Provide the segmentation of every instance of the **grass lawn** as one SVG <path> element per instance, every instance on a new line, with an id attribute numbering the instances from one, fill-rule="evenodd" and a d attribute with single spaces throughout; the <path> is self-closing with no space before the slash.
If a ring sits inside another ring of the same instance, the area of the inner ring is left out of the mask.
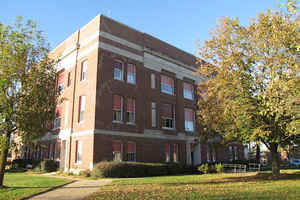
<path id="1" fill-rule="evenodd" d="M 159 199 L 182 200 L 203 199 L 211 200 L 220 199 L 257 199 L 261 200 L 268 199 L 272 200 L 277 199 L 288 200 L 286 199 L 296 200 L 300 199 L 300 170 L 281 170 L 282 175 L 276 180 L 271 177 L 269 173 L 264 173 L 258 174 L 254 173 L 236 174 L 219 174 L 197 175 L 173 176 L 140 178 L 130 179 L 116 179 L 109 185 L 104 186 L 99 189 L 100 190 L 84 199 L 87 200 L 100 199 L 103 200 L 132 200 L 137 199 L 139 200 L 150 199 L 154 200 Z"/>
<path id="2" fill-rule="evenodd" d="M 62 185 L 62 184 L 70 182 L 70 180 L 41 176 L 24 173 L 7 173 L 5 174 L 4 183 L 5 186 L 8 186 L 8 188 L 2 189 L 0 189 L 0 199 L 3 200 L 10 200 L 21 199 L 29 196 L 49 189 L 55 186 Z"/>

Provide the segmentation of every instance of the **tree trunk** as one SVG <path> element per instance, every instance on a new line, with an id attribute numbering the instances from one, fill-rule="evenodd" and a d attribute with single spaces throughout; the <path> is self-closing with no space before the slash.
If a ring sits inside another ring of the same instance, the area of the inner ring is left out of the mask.
<path id="1" fill-rule="evenodd" d="M 3 147 L 0 153 L 0 188 L 3 188 L 4 187 L 3 183 L 4 179 L 5 168 L 7 159 L 8 152 L 8 148 Z"/>
<path id="2" fill-rule="evenodd" d="M 257 142 L 256 144 L 256 162 L 259 163 L 260 163 L 260 146 Z"/>
<path id="3" fill-rule="evenodd" d="M 272 163 L 272 175 L 275 176 L 279 176 L 280 174 L 280 160 L 278 152 L 278 144 L 276 143 L 272 143 L 270 146 L 271 153 Z"/>

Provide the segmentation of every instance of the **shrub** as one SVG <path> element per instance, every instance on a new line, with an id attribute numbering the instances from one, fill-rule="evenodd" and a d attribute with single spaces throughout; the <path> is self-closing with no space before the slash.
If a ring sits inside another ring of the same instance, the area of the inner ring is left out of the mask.
<path id="1" fill-rule="evenodd" d="M 86 177 L 90 177 L 91 175 L 91 171 L 89 170 L 83 170 L 85 171 L 80 171 L 79 175 L 82 176 Z"/>
<path id="2" fill-rule="evenodd" d="M 220 164 L 216 164 L 215 167 L 217 173 L 223 173 L 224 172 L 224 168 L 223 164 L 219 163 Z"/>
<path id="3" fill-rule="evenodd" d="M 43 160 L 40 164 L 42 172 L 43 171 L 48 172 L 52 172 L 57 170 L 58 168 L 58 163 L 56 161 L 52 160 Z"/>
<path id="4" fill-rule="evenodd" d="M 172 175 L 183 174 L 184 172 L 184 166 L 182 164 L 174 163 L 170 163 L 172 164 L 167 164 L 168 174 L 168 175 Z"/>
<path id="5" fill-rule="evenodd" d="M 31 167 L 34 168 L 39 165 L 40 161 L 33 160 L 29 159 L 16 159 L 12 161 L 12 168 L 16 169 L 25 168 L 29 165 L 33 166 Z"/>
<path id="6" fill-rule="evenodd" d="M 103 161 L 98 163 L 94 166 L 93 172 L 92 170 L 91 175 L 91 176 L 96 177 L 109 177 L 122 178 L 127 177 L 125 178 L 134 177 L 159 176 L 168 175 L 182 174 L 186 172 L 190 172 L 192 168 L 190 167 L 185 166 L 181 164 L 173 163 L 174 164 L 155 163 L 151 163 L 129 162 L 113 162 Z"/>
<path id="7" fill-rule="evenodd" d="M 215 164 L 211 164 L 205 163 L 206 164 L 202 164 L 197 168 L 199 172 L 206 174 L 211 173 L 216 173 L 216 168 Z"/>
<path id="8" fill-rule="evenodd" d="M 205 174 L 209 173 L 209 167 L 207 163 L 205 164 L 201 164 L 203 165 L 198 166 L 198 171 Z"/>

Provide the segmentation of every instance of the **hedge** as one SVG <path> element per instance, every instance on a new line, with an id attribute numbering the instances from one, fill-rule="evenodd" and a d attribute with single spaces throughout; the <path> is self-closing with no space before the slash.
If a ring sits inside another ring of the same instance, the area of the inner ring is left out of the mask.
<path id="1" fill-rule="evenodd" d="M 152 163 L 130 162 L 113 162 L 103 161 L 95 164 L 93 171 L 91 172 L 91 176 L 95 177 L 99 177 L 122 178 L 127 178 L 142 177 L 153 176 L 174 175 L 186 173 L 198 173 L 195 167 L 179 164 Z"/>
<path id="2" fill-rule="evenodd" d="M 30 159 L 16 159 L 14 160 L 13 160 L 11 164 L 12 164 L 12 168 L 16 169 L 17 168 L 27 168 L 28 164 L 29 165 L 33 166 L 31 167 L 34 168 L 40 164 L 40 161 L 38 161 Z"/>

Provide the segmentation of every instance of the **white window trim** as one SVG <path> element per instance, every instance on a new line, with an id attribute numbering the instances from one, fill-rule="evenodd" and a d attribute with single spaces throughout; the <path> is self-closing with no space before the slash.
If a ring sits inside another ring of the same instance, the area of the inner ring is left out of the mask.
<path id="1" fill-rule="evenodd" d="M 176 162 L 174 159 L 175 152 L 173 152 L 173 162 L 175 163 L 179 163 L 179 145 L 177 144 L 175 144 L 176 146 Z M 173 145 L 173 149 L 174 151 L 174 143 Z"/>
<path id="2" fill-rule="evenodd" d="M 191 97 L 184 95 L 186 94 L 186 90 L 189 94 L 191 92 L 189 91 L 184 89 L 183 88 L 184 91 L 183 92 L 184 98 L 190 100 L 194 100 L 194 95 L 192 91 L 191 95 L 193 95 Z"/>
<path id="3" fill-rule="evenodd" d="M 151 83 L 151 89 L 156 89 L 156 75 L 153 73 L 151 73 L 151 75 L 150 80 L 151 78 L 150 83 L 151 81 L 150 85 Z"/>
<path id="4" fill-rule="evenodd" d="M 84 115 L 82 120 L 80 120 L 80 113 L 83 111 L 85 115 L 86 96 L 85 95 L 81 95 L 83 96 L 80 96 L 80 103 L 79 108 L 78 123 L 80 124 L 84 122 L 84 118 L 85 118 Z M 82 101 L 84 98 L 84 104 L 82 103 L 83 101 Z M 82 107 L 83 104 L 83 109 Z"/>
<path id="5" fill-rule="evenodd" d="M 174 95 L 175 92 L 173 91 L 175 90 L 174 86 L 172 87 L 170 88 L 172 88 L 172 92 L 167 90 L 164 90 L 163 84 L 164 85 L 170 86 L 169 85 L 162 83 L 161 84 L 161 92 L 166 94 L 173 95 Z"/>
<path id="6" fill-rule="evenodd" d="M 155 102 L 151 102 L 151 127 L 156 128 L 157 126 L 157 111 L 156 104 Z M 154 110 L 154 114 L 153 112 Z"/>
<path id="7" fill-rule="evenodd" d="M 167 162 L 167 163 L 171 161 L 171 145 L 170 144 L 166 144 L 168 145 L 168 152 L 165 152 L 165 162 Z"/>
<path id="8" fill-rule="evenodd" d="M 123 161 L 123 145 L 122 141 L 117 140 L 113 140 L 113 142 L 119 142 L 120 144 L 120 149 L 121 147 L 120 152 L 120 162 Z M 114 162 L 119 162 L 119 160 L 114 160 L 114 156 L 113 159 Z M 119 151 L 114 151 L 114 150 L 113 148 L 112 154 L 114 154 L 114 152 L 118 152 Z"/>
<path id="9" fill-rule="evenodd" d="M 133 112 L 129 112 L 126 110 L 127 113 L 133 113 L 134 115 L 134 122 L 131 122 L 127 121 L 126 124 L 131 125 L 136 125 L 136 100 L 134 98 L 130 98 L 134 100 L 134 109 L 133 107 L 134 111 Z"/>
<path id="10" fill-rule="evenodd" d="M 89 61 L 85 60 L 83 62 L 82 60 L 81 66 L 82 64 L 81 68 L 80 81 L 80 82 L 84 82 L 87 78 L 87 71 L 88 65 L 87 67 L 88 64 L 88 62 Z M 85 74 L 84 78 L 83 80 L 83 75 L 82 77 L 84 70 L 83 71 L 84 67 L 83 64 L 86 63 L 87 63 L 86 65 Z"/>
<path id="11" fill-rule="evenodd" d="M 114 65 L 113 67 L 113 71 L 114 73 L 113 74 L 114 80 L 123 81 L 124 81 L 124 63 L 122 61 L 118 60 L 114 60 L 114 62 L 118 62 L 121 63 L 122 67 L 121 74 L 121 79 L 115 77 L 115 69 L 116 69 Z"/>
<path id="12" fill-rule="evenodd" d="M 112 122 L 115 123 L 123 124 L 123 97 L 119 95 L 117 95 L 121 97 L 121 110 L 120 108 L 121 116 L 121 120 L 120 121 L 116 120 L 113 119 Z M 114 110 L 112 111 L 118 111 L 116 110 L 112 109 Z"/>
<path id="13" fill-rule="evenodd" d="M 81 140 L 76 140 L 78 146 L 77 147 L 76 156 L 76 160 L 75 165 L 79 165 L 82 164 L 82 156 L 83 150 L 82 152 L 83 146 L 83 144 Z M 81 154 L 80 160 L 78 160 L 79 148 L 78 149 L 79 145 L 79 142 L 81 145 L 81 150 L 80 154 Z"/>
<path id="14" fill-rule="evenodd" d="M 127 83 L 135 85 L 136 83 L 136 73 L 137 75 L 136 70 L 136 65 L 132 64 L 128 64 L 127 66 L 127 70 L 129 65 L 133 65 L 135 70 L 134 77 L 134 78 L 133 82 L 129 81 L 129 77 L 128 79 L 129 75 L 130 74 L 132 73 L 128 73 L 128 69 L 127 71 Z"/>
<path id="15" fill-rule="evenodd" d="M 126 150 L 126 156 L 127 158 L 126 158 L 128 162 L 137 162 L 136 161 L 136 143 L 131 141 L 128 141 L 127 144 L 128 146 L 128 143 L 133 143 L 134 145 L 134 152 L 127 152 Z M 128 153 L 134 153 L 134 160 L 130 161 L 132 160 L 129 161 L 128 159 Z"/>

